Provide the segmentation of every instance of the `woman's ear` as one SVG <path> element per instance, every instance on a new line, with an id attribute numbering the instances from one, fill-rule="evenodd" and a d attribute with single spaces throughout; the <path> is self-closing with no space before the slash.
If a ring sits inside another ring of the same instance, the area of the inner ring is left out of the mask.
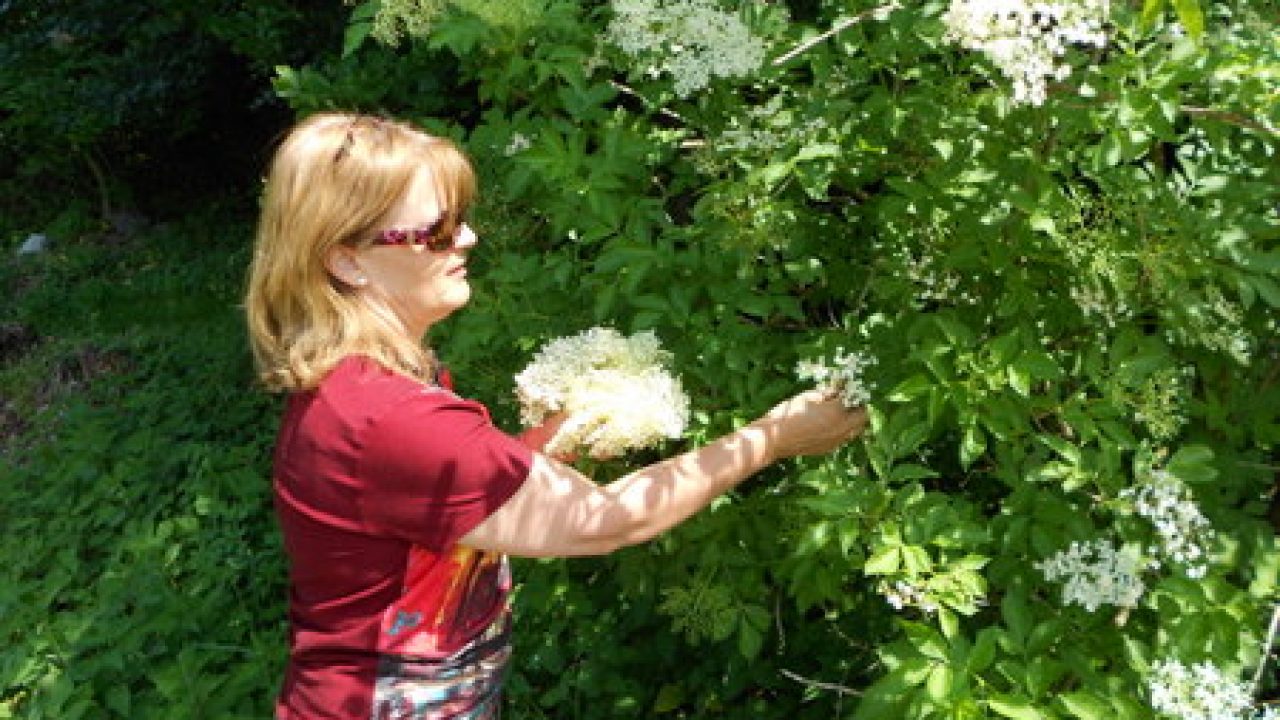
<path id="1" fill-rule="evenodd" d="M 368 284 L 368 279 L 360 268 L 353 249 L 343 245 L 338 245 L 329 249 L 325 257 L 325 267 L 332 277 L 345 285 L 353 287 L 362 287 Z"/>

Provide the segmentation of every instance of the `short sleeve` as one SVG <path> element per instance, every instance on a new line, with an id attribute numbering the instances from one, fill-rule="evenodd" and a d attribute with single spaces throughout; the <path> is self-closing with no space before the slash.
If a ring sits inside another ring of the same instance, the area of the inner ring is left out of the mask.
<path id="1" fill-rule="evenodd" d="M 388 409 L 366 427 L 359 472 L 363 486 L 359 494 L 362 520 L 373 532 L 401 538 L 435 551 L 446 550 L 506 502 L 527 478 L 532 460 L 532 450 L 494 426 L 483 406 L 439 390 L 418 393 Z"/>

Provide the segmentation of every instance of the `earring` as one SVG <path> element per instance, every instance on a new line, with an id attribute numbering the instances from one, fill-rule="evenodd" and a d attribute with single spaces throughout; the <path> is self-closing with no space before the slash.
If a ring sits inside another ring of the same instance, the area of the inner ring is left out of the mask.
<path id="1" fill-rule="evenodd" d="M 368 280 L 365 276 L 361 276 L 356 279 L 356 285 L 363 287 L 368 284 Z"/>

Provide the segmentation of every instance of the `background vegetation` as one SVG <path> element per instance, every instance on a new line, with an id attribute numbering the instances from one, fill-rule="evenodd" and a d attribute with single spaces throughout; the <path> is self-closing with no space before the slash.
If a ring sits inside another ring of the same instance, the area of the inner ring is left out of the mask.
<path id="1" fill-rule="evenodd" d="M 726 430 L 797 388 L 796 362 L 845 350 L 876 358 L 872 429 L 865 442 L 830 458 L 776 468 L 661 540 L 602 559 L 519 563 L 518 645 L 507 710 L 512 717 L 1150 718 L 1163 663 L 1206 664 L 1265 704 L 1276 684 L 1263 667 L 1280 557 L 1268 512 L 1279 467 L 1280 139 L 1280 10 L 1265 0 L 1111 7 L 1104 48 L 1070 51 L 1071 74 L 1050 84 L 1043 105 L 1014 104 L 1009 81 L 986 57 L 949 39 L 940 3 L 914 3 L 885 14 L 870 2 L 703 3 L 455 2 L 71 2 L 0 1 L 0 283 L 9 301 L 0 308 L 0 527 L 0 717 L 265 717 L 283 665 L 284 569 L 270 512 L 267 462 L 278 401 L 254 391 L 237 305 L 252 226 L 256 179 L 272 139 L 294 115 L 332 106 L 390 113 L 460 139 L 484 176 L 474 303 L 432 338 L 463 386 L 514 429 L 512 377 L 541 342 L 598 324 L 656 331 L 672 353 L 697 410 L 689 444 Z M 1142 561 L 1126 578 L 1140 582 L 1138 597 L 1122 602 L 1093 582 L 1090 608 L 1043 571 L 1071 543 L 1101 543 Z M 749 33 L 708 46 L 701 26 L 639 25 L 676 44 L 636 50 L 613 20 L 623 8 L 678 14 L 680 7 L 727 13 Z M 1173 535 L 1137 502 L 1156 487 L 1177 494 Z M 33 231 L 53 237 L 50 252 L 18 256 L 12 251 Z M 723 71 L 690 78 L 682 54 Z"/>

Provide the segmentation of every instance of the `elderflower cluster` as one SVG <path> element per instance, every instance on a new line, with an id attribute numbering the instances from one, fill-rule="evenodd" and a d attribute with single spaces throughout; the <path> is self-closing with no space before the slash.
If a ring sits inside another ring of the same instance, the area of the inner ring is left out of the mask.
<path id="1" fill-rule="evenodd" d="M 524 151 L 532 147 L 533 142 L 530 137 L 516 131 L 511 137 L 509 142 L 502 152 L 507 157 L 511 157 Z"/>
<path id="2" fill-rule="evenodd" d="M 404 35 L 412 37 L 423 37 L 428 34 L 435 20 L 445 10 L 446 0 L 381 0 L 372 23 L 371 36 L 389 46 L 397 46 Z M 347 0 L 347 4 L 354 4 L 358 0 Z"/>
<path id="3" fill-rule="evenodd" d="M 669 616 L 676 631 L 683 631 L 687 640 L 692 644 L 708 641 L 714 642 L 723 640 L 731 635 L 736 628 L 741 614 L 740 606 L 728 587 L 714 582 L 708 577 L 701 577 L 694 580 L 689 586 L 666 589 L 662 592 L 664 598 L 659 607 L 659 611 Z"/>
<path id="4" fill-rule="evenodd" d="M 1156 664 L 1149 679 L 1150 705 L 1154 711 L 1179 720 L 1237 720 L 1253 704 L 1248 683 L 1236 681 L 1212 664 L 1204 661 L 1189 668 L 1172 658 Z"/>
<path id="5" fill-rule="evenodd" d="M 867 404 L 871 398 L 871 389 L 864 380 L 863 375 L 864 369 L 876 363 L 875 358 L 856 352 L 846 354 L 839 347 L 830 363 L 823 359 L 815 360 L 804 360 L 797 364 L 796 373 L 801 380 L 812 381 L 821 390 L 838 393 L 843 404 L 847 407 L 852 408 Z"/>
<path id="6" fill-rule="evenodd" d="M 1090 320 L 1097 320 L 1109 328 L 1114 329 L 1118 323 L 1132 319 L 1134 315 L 1133 310 L 1122 297 L 1113 298 L 1107 290 L 1099 284 L 1091 283 L 1070 286 L 1069 293 L 1085 317 Z"/>
<path id="7" fill-rule="evenodd" d="M 757 70 L 765 61 L 765 46 L 763 40 L 752 33 L 738 15 L 721 9 L 714 0 L 613 0 L 614 17 L 607 29 L 608 41 L 632 57 L 645 56 L 651 64 L 647 69 L 650 75 L 657 76 L 666 73 L 673 77 L 676 94 L 686 97 L 708 85 L 712 77 L 743 77 Z"/>
<path id="8" fill-rule="evenodd" d="M 486 24 L 499 27 L 526 28 L 533 24 L 543 9 L 538 0 L 503 0 L 499 3 L 492 0 L 379 0 L 373 19 L 370 33 L 372 37 L 389 46 L 396 47 L 403 37 L 421 38 L 429 35 L 436 21 L 449 6 L 481 18 Z M 349 5 L 369 2 L 373 0 L 344 0 Z"/>
<path id="9" fill-rule="evenodd" d="M 1206 546 L 1213 535 L 1210 523 L 1201 512 L 1184 483 L 1163 470 L 1154 470 L 1142 484 L 1122 491 L 1120 496 L 1133 502 L 1137 513 L 1151 522 L 1160 538 L 1160 545 L 1149 550 L 1153 556 L 1162 556 L 1183 567 L 1186 576 L 1193 579 L 1202 578 L 1206 571 Z"/>
<path id="10" fill-rule="evenodd" d="M 1134 419 L 1143 424 L 1154 438 L 1165 442 L 1174 439 L 1188 420 L 1183 407 L 1184 399 L 1188 396 L 1187 385 L 1193 380 L 1195 372 L 1192 366 L 1178 368 L 1171 367 L 1156 371 L 1139 386 L 1130 401 L 1134 408 Z"/>
<path id="11" fill-rule="evenodd" d="M 1103 27 L 1109 12 L 1109 0 L 1061 0 L 1057 2 L 1039 2 L 1035 0 L 953 0 L 943 16 L 948 38 L 967 48 L 985 53 L 1002 73 L 1013 82 L 1013 102 L 1041 105 L 1046 98 L 1047 79 L 1065 80 L 1070 74 L 1070 66 L 1059 62 L 1070 45 L 1089 45 L 1102 48 L 1108 43 Z"/>
<path id="12" fill-rule="evenodd" d="M 523 422 L 530 427 L 541 423 L 552 414 L 563 413 L 568 417 L 544 449 L 554 455 L 584 452 L 595 458 L 608 458 L 682 436 L 689 419 L 689 401 L 680 384 L 664 367 L 671 358 L 650 330 L 626 338 L 611 328 L 595 327 L 574 336 L 553 340 L 540 349 L 530 364 L 514 378 Z"/>
<path id="13" fill-rule="evenodd" d="M 1128 545 L 1117 548 L 1104 539 L 1087 542 L 1074 542 L 1066 549 L 1035 565 L 1048 581 L 1063 581 L 1063 604 L 1078 603 L 1091 613 L 1104 604 L 1125 608 L 1135 607 L 1146 589 L 1140 574 L 1148 567 L 1137 547 Z"/>
<path id="14" fill-rule="evenodd" d="M 886 581 L 879 584 L 878 591 L 895 610 L 901 610 L 905 607 L 916 607 L 927 613 L 933 613 L 940 609 L 938 605 L 931 597 L 927 589 L 903 580 L 897 580 L 891 584 Z"/>
<path id="15" fill-rule="evenodd" d="M 1185 325 L 1181 327 L 1172 327 L 1166 336 L 1171 342 L 1200 345 L 1212 351 L 1224 353 L 1241 365 L 1250 364 L 1255 343 L 1253 338 L 1244 326 L 1244 310 L 1240 305 L 1228 299 L 1219 287 L 1211 285 L 1204 292 L 1204 297 L 1198 302 L 1187 302 L 1183 299 L 1182 313 Z"/>

